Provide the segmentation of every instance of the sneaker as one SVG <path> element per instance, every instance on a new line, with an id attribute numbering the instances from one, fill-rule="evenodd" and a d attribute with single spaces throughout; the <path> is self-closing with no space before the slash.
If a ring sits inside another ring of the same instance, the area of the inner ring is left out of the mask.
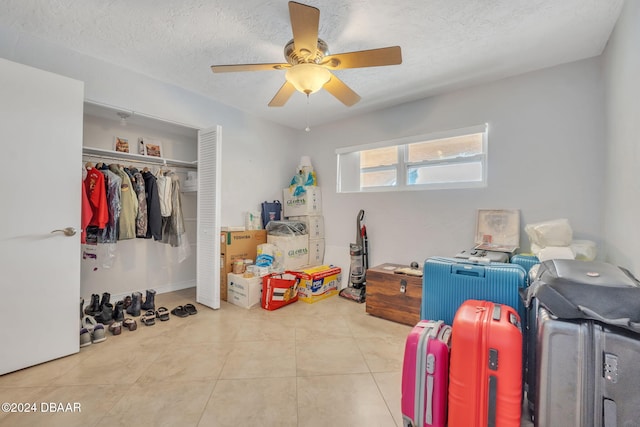
<path id="1" fill-rule="evenodd" d="M 92 344 L 92 340 L 91 333 L 87 328 L 82 328 L 80 331 L 80 348 L 85 347 Z"/>
<path id="2" fill-rule="evenodd" d="M 97 324 L 96 320 L 91 316 L 86 316 L 85 315 L 82 321 L 82 328 L 86 328 L 90 333 L 93 332 L 94 329 Z"/>
<path id="3" fill-rule="evenodd" d="M 95 345 L 95 343 L 99 343 L 105 341 L 107 337 L 106 336 L 104 325 L 100 323 L 99 323 L 97 324 L 96 324 L 93 330 L 92 337 L 92 341 Z"/>

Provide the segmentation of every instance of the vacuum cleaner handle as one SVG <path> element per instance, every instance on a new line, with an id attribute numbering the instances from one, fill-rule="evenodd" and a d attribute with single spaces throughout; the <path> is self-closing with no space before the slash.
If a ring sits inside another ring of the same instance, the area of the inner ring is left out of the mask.
<path id="1" fill-rule="evenodd" d="M 364 210 L 360 210 L 357 216 L 357 226 L 356 243 L 362 247 L 363 247 L 363 238 L 361 230 L 361 221 L 363 220 L 364 216 Z"/>

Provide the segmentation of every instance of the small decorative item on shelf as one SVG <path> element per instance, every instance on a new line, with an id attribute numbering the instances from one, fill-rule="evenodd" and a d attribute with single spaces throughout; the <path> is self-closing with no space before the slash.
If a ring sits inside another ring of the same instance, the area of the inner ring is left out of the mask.
<path id="1" fill-rule="evenodd" d="M 118 152 L 120 152 L 129 153 L 130 151 L 129 146 L 128 139 L 120 137 L 114 137 L 114 150 Z"/>
<path id="2" fill-rule="evenodd" d="M 157 157 L 162 157 L 162 147 L 160 141 L 148 139 L 144 139 L 144 154 L 148 156 Z"/>
<path id="3" fill-rule="evenodd" d="M 142 137 L 138 138 L 138 154 L 143 155 L 145 155 L 145 146 L 144 141 Z"/>

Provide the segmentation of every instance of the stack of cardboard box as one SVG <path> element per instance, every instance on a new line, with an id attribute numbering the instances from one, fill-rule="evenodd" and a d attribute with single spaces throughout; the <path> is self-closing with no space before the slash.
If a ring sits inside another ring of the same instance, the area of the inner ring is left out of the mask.
<path id="1" fill-rule="evenodd" d="M 324 219 L 322 215 L 321 188 L 316 186 L 306 187 L 306 192 L 297 196 L 293 195 L 289 188 L 283 189 L 283 205 L 284 215 L 287 219 L 304 222 L 306 224 L 309 235 L 308 255 L 308 265 L 316 266 L 323 264 L 324 260 L 325 243 L 324 234 Z"/>
<path id="2" fill-rule="evenodd" d="M 232 273 L 234 261 L 248 259 L 255 260 L 257 255 L 257 246 L 267 242 L 267 235 L 265 230 L 250 230 L 246 231 L 225 231 L 221 232 L 220 294 L 221 300 L 228 301 L 228 273 Z"/>

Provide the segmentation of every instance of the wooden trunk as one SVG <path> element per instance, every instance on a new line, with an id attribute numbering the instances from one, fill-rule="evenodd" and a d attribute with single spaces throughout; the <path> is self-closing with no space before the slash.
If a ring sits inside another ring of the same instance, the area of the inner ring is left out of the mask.
<path id="1" fill-rule="evenodd" d="M 368 269 L 366 275 L 366 312 L 372 315 L 396 322 L 413 326 L 420 321 L 420 316 L 422 292 L 422 277 L 394 273 L 395 269 L 408 266 L 396 264 L 383 264 Z"/>

